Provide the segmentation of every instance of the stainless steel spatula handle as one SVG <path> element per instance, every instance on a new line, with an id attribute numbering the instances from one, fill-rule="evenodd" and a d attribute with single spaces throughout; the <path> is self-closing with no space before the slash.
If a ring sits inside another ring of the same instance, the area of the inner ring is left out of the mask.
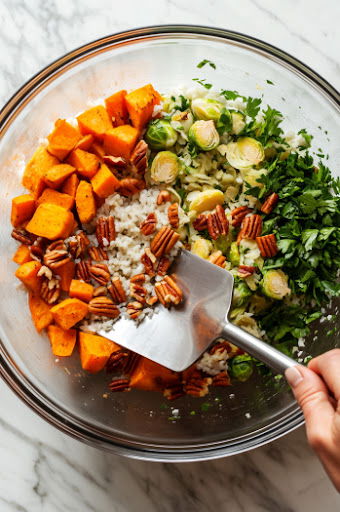
<path id="1" fill-rule="evenodd" d="M 262 341 L 240 328 L 229 322 L 224 324 L 221 337 L 229 341 L 248 353 L 266 364 L 275 371 L 283 374 L 287 368 L 289 368 L 298 364 L 295 360 L 287 356 L 272 346 Z"/>

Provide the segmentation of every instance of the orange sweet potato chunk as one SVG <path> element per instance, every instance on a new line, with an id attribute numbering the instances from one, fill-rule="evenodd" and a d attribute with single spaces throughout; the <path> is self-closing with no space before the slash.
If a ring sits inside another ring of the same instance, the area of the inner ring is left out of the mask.
<path id="1" fill-rule="evenodd" d="M 90 152 L 95 154 L 99 159 L 103 159 L 104 155 L 105 157 L 106 152 L 102 144 L 97 141 L 91 145 L 91 146 L 89 150 Z"/>
<path id="2" fill-rule="evenodd" d="M 47 186 L 51 188 L 58 189 L 67 178 L 74 173 L 76 169 L 72 166 L 68 164 L 60 164 L 52 167 L 45 172 L 43 179 Z"/>
<path id="3" fill-rule="evenodd" d="M 125 101 L 126 91 L 122 90 L 115 93 L 109 97 L 105 99 L 106 109 L 109 115 L 112 120 L 113 126 L 118 126 L 128 124 L 128 113 Z"/>
<path id="4" fill-rule="evenodd" d="M 64 357 L 71 356 L 73 352 L 76 343 L 77 335 L 77 331 L 74 329 L 70 329 L 66 330 L 56 325 L 49 325 L 47 329 L 47 333 L 50 341 L 53 354 L 58 357 Z"/>
<path id="5" fill-rule="evenodd" d="M 74 222 L 74 217 L 71 212 L 60 206 L 54 204 L 42 203 L 37 208 L 32 218 L 26 226 L 26 230 L 38 236 L 44 237 L 50 240 L 54 240 L 62 238 L 66 238 L 72 233 Z"/>
<path id="6" fill-rule="evenodd" d="M 94 334 L 80 331 L 79 334 L 79 345 L 81 364 L 83 369 L 88 371 L 93 374 L 98 372 L 103 369 L 112 353 L 120 349 L 121 347 L 110 340 Z"/>
<path id="7" fill-rule="evenodd" d="M 61 192 L 69 195 L 75 198 L 77 188 L 78 188 L 79 183 L 79 179 L 76 174 L 77 173 L 74 173 L 66 179 L 62 186 L 61 191 Z"/>
<path id="8" fill-rule="evenodd" d="M 109 196 L 115 192 L 119 187 L 120 183 L 118 179 L 114 175 L 105 164 L 102 164 L 99 170 L 96 174 L 91 180 L 92 187 L 95 194 L 100 198 L 105 198 Z"/>
<path id="9" fill-rule="evenodd" d="M 41 195 L 37 201 L 38 205 L 45 203 L 54 204 L 62 207 L 68 210 L 72 209 L 74 204 L 74 197 L 64 193 L 62 193 L 50 188 L 46 188 Z"/>
<path id="10" fill-rule="evenodd" d="M 88 134 L 84 136 L 77 142 L 74 149 L 81 149 L 85 151 L 88 151 L 93 143 L 94 142 L 94 138 L 92 134 Z"/>
<path id="11" fill-rule="evenodd" d="M 85 224 L 90 222 L 94 218 L 96 214 L 96 204 L 93 192 L 93 189 L 91 184 L 83 180 L 81 180 L 77 189 L 76 196 L 76 207 L 80 221 Z"/>
<path id="12" fill-rule="evenodd" d="M 135 146 L 139 136 L 139 131 L 132 126 L 128 125 L 123 125 L 111 129 L 105 134 L 104 139 L 104 148 L 108 154 L 119 157 L 122 157 L 129 160 L 132 151 Z"/>
<path id="13" fill-rule="evenodd" d="M 104 106 L 99 105 L 88 110 L 84 112 L 77 117 L 78 124 L 80 130 L 83 135 L 90 134 L 97 138 L 102 139 L 106 131 L 112 128 L 112 123 L 110 118 Z"/>
<path id="14" fill-rule="evenodd" d="M 100 162 L 98 157 L 92 153 L 85 151 L 81 149 L 74 149 L 71 153 L 68 159 L 68 163 L 74 167 L 75 167 L 77 171 L 80 175 L 90 179 L 96 174 L 100 166 Z"/>
<path id="15" fill-rule="evenodd" d="M 25 194 L 16 197 L 12 199 L 11 222 L 14 227 L 20 227 L 23 223 L 31 218 L 35 210 L 35 200 L 33 196 L 29 194 Z"/>
<path id="16" fill-rule="evenodd" d="M 68 298 L 57 304 L 51 308 L 51 312 L 53 316 L 54 321 L 62 328 L 66 330 L 72 327 L 86 316 L 88 312 L 88 305 L 80 300 L 76 298 Z"/>
<path id="17" fill-rule="evenodd" d="M 41 277 L 37 275 L 42 266 L 40 262 L 34 260 L 30 261 L 24 263 L 16 270 L 15 275 L 18 279 L 20 279 L 25 286 L 30 290 L 37 293 L 40 291 L 41 281 Z"/>
<path id="18" fill-rule="evenodd" d="M 17 249 L 12 259 L 17 264 L 21 265 L 28 262 L 33 260 L 29 249 L 27 245 L 26 245 L 21 244 Z"/>
<path id="19" fill-rule="evenodd" d="M 72 150 L 81 137 L 79 130 L 68 123 L 64 120 L 60 119 L 56 121 L 54 130 L 52 132 L 48 137 L 49 143 L 47 149 L 51 154 L 55 156 L 60 160 L 64 160 L 66 157 Z"/>
<path id="20" fill-rule="evenodd" d="M 160 103 L 161 98 L 158 92 L 154 89 L 152 85 L 148 84 L 127 94 L 125 98 L 126 105 L 132 125 L 139 130 L 143 128 L 147 122 L 151 119 L 153 111 L 155 105 Z"/>
<path id="21" fill-rule="evenodd" d="M 29 305 L 33 322 L 38 332 L 47 327 L 53 322 L 53 317 L 51 313 L 51 307 L 44 301 L 41 298 L 38 294 L 30 292 L 29 297 Z"/>
<path id="22" fill-rule="evenodd" d="M 76 279 L 72 279 L 69 290 L 69 296 L 77 298 L 85 302 L 88 302 L 92 299 L 94 287 L 92 285 Z"/>
<path id="23" fill-rule="evenodd" d="M 54 270 L 55 274 L 56 274 L 61 277 L 60 278 L 60 286 L 62 291 L 68 292 L 73 278 L 74 278 L 75 272 L 75 264 L 72 260 Z"/>
<path id="24" fill-rule="evenodd" d="M 169 386 L 178 383 L 179 378 L 177 373 L 170 370 L 146 358 L 141 357 L 130 379 L 130 386 L 138 389 L 154 391 L 160 391 Z"/>
<path id="25" fill-rule="evenodd" d="M 24 172 L 22 182 L 23 186 L 31 191 L 36 196 L 36 192 L 38 188 L 42 186 L 42 179 L 46 172 L 52 167 L 58 164 L 59 160 L 54 156 L 49 153 L 45 147 L 40 146 L 35 152 L 30 160 L 27 164 Z"/>

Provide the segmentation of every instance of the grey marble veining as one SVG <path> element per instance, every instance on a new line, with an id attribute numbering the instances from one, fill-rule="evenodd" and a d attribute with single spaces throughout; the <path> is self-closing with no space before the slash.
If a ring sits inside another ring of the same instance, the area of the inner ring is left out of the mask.
<path id="1" fill-rule="evenodd" d="M 251 452 L 230 458 L 200 463 L 172 464 L 151 463 L 125 459 L 88 447 L 59 432 L 31 412 L 4 384 L 0 381 L 0 512 L 194 512 L 198 511 L 261 512 L 334 512 L 340 509 L 340 500 L 306 442 L 303 428 L 283 438 Z M 0 0 L 0 77 L 0 100 L 2 104 L 31 75 L 65 52 L 98 37 L 137 26 L 166 23 L 185 23 L 213 25 L 244 32 L 263 39 L 293 54 L 311 66 L 335 86 L 339 86 L 339 29 L 340 5 L 338 0 L 286 0 L 280 3 L 269 0 L 157 0 L 126 0 L 122 3 L 115 0 L 103 0 L 96 2 L 89 0 Z"/>

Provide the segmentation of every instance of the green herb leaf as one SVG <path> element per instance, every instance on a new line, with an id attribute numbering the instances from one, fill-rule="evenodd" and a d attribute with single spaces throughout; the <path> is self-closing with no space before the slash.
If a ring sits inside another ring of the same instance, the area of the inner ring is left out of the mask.
<path id="1" fill-rule="evenodd" d="M 211 61 L 207 59 L 203 59 L 198 65 L 197 63 L 197 68 L 201 68 L 205 66 L 207 64 L 214 69 L 216 69 L 216 64 Z"/>
<path id="2" fill-rule="evenodd" d="M 212 88 L 212 84 L 206 82 L 206 79 L 193 78 L 192 80 L 195 81 L 204 87 L 209 90 L 210 89 Z"/>

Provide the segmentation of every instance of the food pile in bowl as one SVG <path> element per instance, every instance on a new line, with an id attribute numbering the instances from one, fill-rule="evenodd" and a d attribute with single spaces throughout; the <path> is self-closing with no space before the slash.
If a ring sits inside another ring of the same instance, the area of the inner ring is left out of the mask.
<path id="1" fill-rule="evenodd" d="M 47 330 L 53 354 L 58 358 L 70 356 L 78 343 L 82 369 L 93 374 L 105 369 L 112 374 L 111 391 L 127 391 L 133 388 L 162 392 L 169 400 L 185 395 L 204 397 L 212 386 L 230 386 L 234 380 L 245 381 L 255 372 L 268 372 L 263 365 L 228 342 L 217 340 L 199 360 L 184 372 L 174 372 L 125 349 L 96 333 L 103 330 L 114 332 L 114 323 L 124 316 L 132 322 L 141 322 L 158 307 L 176 308 L 184 299 L 183 292 L 171 272 L 171 264 L 181 247 L 231 272 L 236 280 L 230 319 L 237 325 L 304 363 L 302 352 L 310 323 L 323 315 L 323 306 L 339 293 L 336 277 L 339 264 L 339 196 L 339 182 L 333 179 L 320 153 L 317 164 L 309 151 L 311 136 L 304 128 L 298 134 L 284 133 L 281 127 L 283 115 L 257 98 L 247 97 L 230 90 L 215 91 L 210 84 L 202 81 L 194 87 L 183 87 L 162 96 L 149 84 L 131 92 L 119 91 L 73 118 L 56 120 L 54 128 L 26 165 L 21 184 L 29 191 L 12 200 L 12 235 L 19 243 L 13 259 L 19 266 L 15 274 L 27 288 L 32 319 L 38 331 Z"/>

